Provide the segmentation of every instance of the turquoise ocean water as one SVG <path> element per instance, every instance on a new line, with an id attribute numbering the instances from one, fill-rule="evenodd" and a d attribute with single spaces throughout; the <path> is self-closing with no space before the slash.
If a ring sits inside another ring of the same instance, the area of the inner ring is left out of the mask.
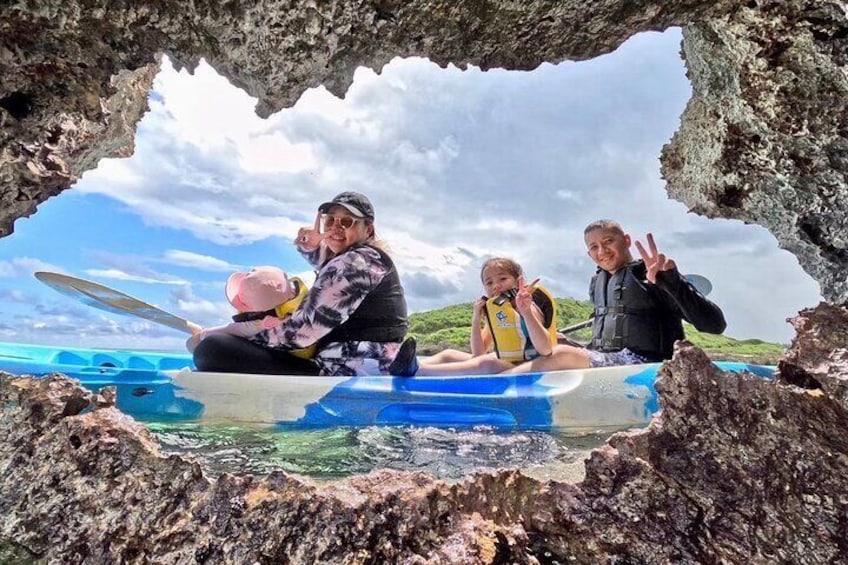
<path id="1" fill-rule="evenodd" d="M 427 427 L 397 427 L 375 426 L 360 428 L 335 428 L 312 430 L 278 430 L 240 425 L 236 426 L 197 424 L 147 423 L 167 452 L 197 458 L 207 474 L 213 477 L 225 473 L 262 475 L 277 470 L 305 475 L 317 480 L 331 480 L 382 468 L 425 472 L 441 479 L 457 479 L 476 470 L 499 468 L 528 470 L 536 477 L 569 480 L 570 476 L 582 473 L 582 462 L 592 448 L 602 445 L 613 430 L 602 430 L 580 435 L 531 431 L 503 432 L 487 427 L 468 429 L 446 429 Z"/>

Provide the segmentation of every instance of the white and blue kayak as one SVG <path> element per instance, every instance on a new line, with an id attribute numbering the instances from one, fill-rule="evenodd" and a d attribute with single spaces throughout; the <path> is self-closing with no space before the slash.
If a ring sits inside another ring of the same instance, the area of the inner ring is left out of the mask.
<path id="1" fill-rule="evenodd" d="M 143 421 L 165 421 L 239 422 L 289 427 L 314 428 L 340 426 L 403 425 L 450 427 L 490 426 L 500 429 L 525 429 L 587 431 L 603 428 L 645 425 L 659 408 L 654 382 L 660 363 L 515 375 L 489 375 L 405 378 L 388 376 L 326 377 L 194 372 L 190 355 L 130 351 L 63 348 L 7 343 L 0 343 L 0 371 L 41 376 L 57 372 L 70 376 L 94 392 L 105 386 L 117 387 L 117 408 Z M 770 379 L 775 367 L 741 363 L 716 363 L 722 370 L 750 372 Z"/>

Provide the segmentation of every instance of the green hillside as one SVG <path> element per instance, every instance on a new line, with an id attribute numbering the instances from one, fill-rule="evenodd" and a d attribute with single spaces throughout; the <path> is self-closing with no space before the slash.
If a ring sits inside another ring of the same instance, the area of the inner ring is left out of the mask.
<path id="1" fill-rule="evenodd" d="M 429 355 L 446 348 L 453 348 L 468 351 L 471 328 L 472 303 L 463 303 L 436 310 L 412 314 L 410 318 L 410 333 L 418 339 L 420 355 Z M 685 324 L 686 335 L 689 340 L 703 349 L 715 360 L 740 360 L 757 363 L 776 364 L 783 354 L 784 346 L 776 343 L 770 343 L 755 339 L 741 340 L 698 332 L 692 326 Z M 557 327 L 562 328 L 589 318 L 592 311 L 591 302 L 571 299 L 557 298 L 558 322 Z M 592 336 L 589 328 L 568 335 L 575 340 L 586 342 Z"/>

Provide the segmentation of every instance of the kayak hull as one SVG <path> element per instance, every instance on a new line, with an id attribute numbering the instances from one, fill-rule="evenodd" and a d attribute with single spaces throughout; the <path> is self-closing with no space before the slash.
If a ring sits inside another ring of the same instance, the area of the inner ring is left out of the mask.
<path id="1" fill-rule="evenodd" d="M 190 355 L 111 350 L 66 348 L 0 343 L 0 371 L 38 376 L 56 373 L 66 374 L 94 392 L 105 386 L 116 386 L 118 408 L 143 421 L 226 422 L 309 428 L 340 426 L 401 425 L 448 427 L 488 426 L 500 429 L 566 430 L 575 432 L 644 425 L 659 408 L 653 384 L 660 364 L 653 364 L 515 375 L 489 375 L 405 378 L 388 376 L 318 377 L 197 372 L 192 370 Z M 735 371 L 746 370 L 767 378 L 773 373 L 773 367 L 735 363 L 717 363 L 721 369 Z"/>

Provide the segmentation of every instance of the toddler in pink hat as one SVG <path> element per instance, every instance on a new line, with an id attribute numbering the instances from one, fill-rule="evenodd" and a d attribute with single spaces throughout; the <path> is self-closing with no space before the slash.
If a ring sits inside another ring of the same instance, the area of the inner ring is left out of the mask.
<path id="1" fill-rule="evenodd" d="M 260 266 L 252 269 L 246 273 L 240 272 L 233 273 L 228 279 L 225 290 L 228 301 L 241 313 L 252 312 L 263 312 L 274 309 L 279 305 L 292 299 L 296 294 L 293 284 L 289 282 L 287 274 L 279 268 L 268 266 Z"/>
<path id="2" fill-rule="evenodd" d="M 240 272 L 233 273 L 227 280 L 225 291 L 227 299 L 238 312 L 229 324 L 202 329 L 186 342 L 187 349 L 192 352 L 200 341 L 210 334 L 223 333 L 248 338 L 259 332 L 276 326 L 298 306 L 307 293 L 306 285 L 298 278 L 294 277 L 290 279 L 283 270 L 270 266 L 260 266 L 252 269 L 246 273 Z"/>

